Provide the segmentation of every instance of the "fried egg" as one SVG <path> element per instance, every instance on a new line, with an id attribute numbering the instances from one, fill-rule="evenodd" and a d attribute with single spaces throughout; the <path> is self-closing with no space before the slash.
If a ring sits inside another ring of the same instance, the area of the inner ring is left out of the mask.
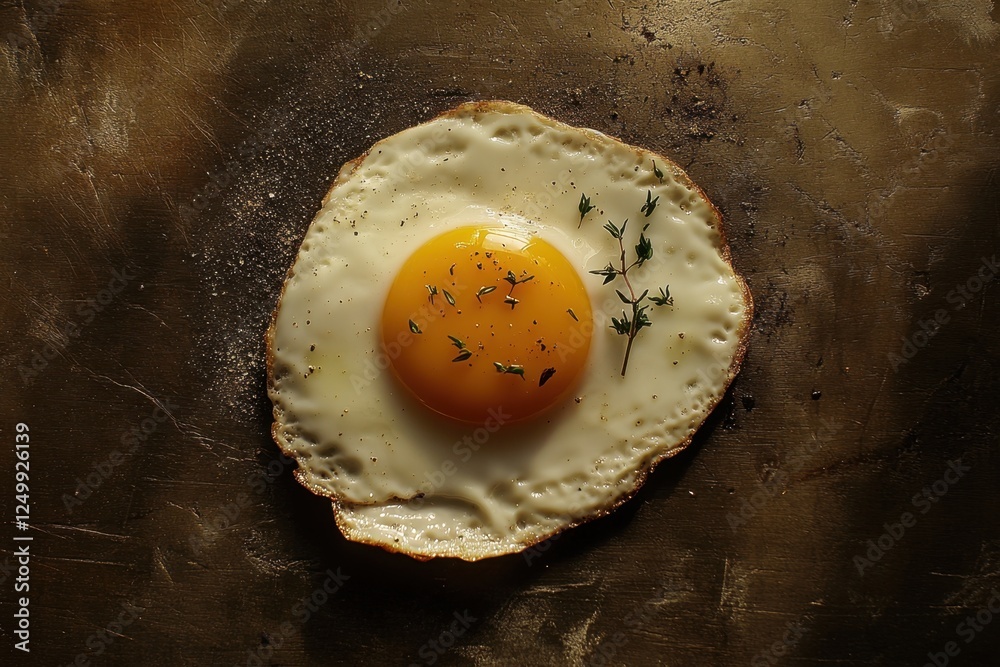
<path id="1" fill-rule="evenodd" d="M 273 439 L 298 462 L 297 479 L 315 493 L 331 498 L 337 527 L 349 539 L 422 558 L 451 557 L 473 560 L 517 552 L 568 528 L 610 512 L 634 494 L 657 463 L 681 451 L 723 395 L 743 357 L 753 309 L 749 289 L 732 267 L 719 213 L 679 167 L 663 157 L 592 130 L 570 127 L 515 103 L 470 103 L 385 139 L 342 168 L 306 234 L 267 333 L 269 393 L 274 405 Z"/>

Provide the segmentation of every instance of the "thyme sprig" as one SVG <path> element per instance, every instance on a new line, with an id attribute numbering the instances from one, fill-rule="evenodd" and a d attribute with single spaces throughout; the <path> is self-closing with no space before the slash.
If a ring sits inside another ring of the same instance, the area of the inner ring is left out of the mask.
<path id="1" fill-rule="evenodd" d="M 645 290 L 637 296 L 636 291 L 628 274 L 634 268 L 640 267 L 653 256 L 652 244 L 645 234 L 648 225 L 644 226 L 634 247 L 636 258 L 628 264 L 624 240 L 628 219 L 619 227 L 610 221 L 604 227 L 618 242 L 620 251 L 618 267 L 611 262 L 603 269 L 590 271 L 591 274 L 602 276 L 606 285 L 621 277 L 629 294 L 616 289 L 616 294 L 623 303 L 631 307 L 631 316 L 623 309 L 621 319 L 612 317 L 611 327 L 620 335 L 626 335 L 628 340 L 620 374 L 625 377 L 634 340 L 641 330 L 652 325 L 647 313 L 649 305 L 641 303 L 648 298 L 649 289 Z M 648 299 L 655 306 L 672 305 L 673 301 L 669 294 L 669 286 L 660 289 L 660 295 Z M 646 201 L 652 201 L 655 208 L 655 200 L 650 200 L 648 196 Z"/>
<path id="2" fill-rule="evenodd" d="M 512 310 L 520 301 L 512 296 L 512 292 L 517 285 L 531 281 L 535 277 L 532 275 L 528 275 L 525 277 L 518 279 L 512 271 L 508 271 L 506 276 L 503 279 L 510 284 L 510 288 L 504 300 L 504 303 L 509 304 Z"/>
<path id="3" fill-rule="evenodd" d="M 504 279 L 507 282 L 511 285 L 511 292 L 516 285 L 528 282 L 535 277 L 532 275 L 528 275 L 525 277 L 518 279 L 512 271 L 508 271 Z"/>
<path id="4" fill-rule="evenodd" d="M 428 298 L 432 306 L 434 303 L 434 296 L 438 295 L 438 290 L 436 286 L 427 284 L 425 287 L 429 294 Z"/>

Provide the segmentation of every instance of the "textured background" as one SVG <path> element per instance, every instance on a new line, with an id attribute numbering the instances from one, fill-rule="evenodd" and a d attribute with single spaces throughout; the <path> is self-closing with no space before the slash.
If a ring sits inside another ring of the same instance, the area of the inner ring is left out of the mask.
<path id="1" fill-rule="evenodd" d="M 334 2 L 50 0 L 0 3 L 0 202 L 0 474 L 0 517 L 13 516 L 13 425 L 27 421 L 32 435 L 32 653 L 13 664 L 191 665 L 447 664 L 921 665 L 955 641 L 955 665 L 993 665 L 1000 648 L 1000 620 L 960 627 L 1000 590 L 997 286 L 975 276 L 999 250 L 1000 11 L 987 0 L 650 1 L 601 0 Z M 638 497 L 611 517 L 566 534 L 541 551 L 478 563 L 420 562 L 345 542 L 334 529 L 328 503 L 300 488 L 270 441 L 262 335 L 285 273 L 335 171 L 375 141 L 467 99 L 517 100 L 570 123 L 589 126 L 675 157 L 726 214 L 736 266 L 747 276 L 759 307 L 745 368 L 690 450 L 659 469 Z M 13 654 L 12 526 L 0 533 L 0 655 Z M 905 511 L 915 518 L 903 535 L 859 573 L 858 560 Z M 298 605 L 338 570 L 349 579 L 314 611 Z M 430 646 L 465 611 L 476 619 L 443 655 Z M 932 338 L 919 332 L 938 310 L 948 319 Z M 959 459 L 971 470 L 946 482 L 947 462 Z"/>

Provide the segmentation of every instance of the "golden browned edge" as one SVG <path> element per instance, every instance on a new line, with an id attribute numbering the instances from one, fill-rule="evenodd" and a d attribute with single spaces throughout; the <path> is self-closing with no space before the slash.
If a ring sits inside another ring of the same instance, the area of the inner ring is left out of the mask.
<path id="1" fill-rule="evenodd" d="M 296 470 L 296 479 L 315 494 L 329 498 L 332 503 L 335 522 L 342 533 L 352 541 L 380 547 L 389 552 L 403 553 L 417 560 L 426 561 L 436 557 L 454 557 L 470 561 L 517 553 L 553 537 L 557 534 L 610 514 L 631 499 L 645 483 L 649 476 L 660 463 L 678 454 L 690 445 L 695 435 L 721 400 L 739 371 L 746 353 L 754 309 L 753 298 L 745 279 L 738 273 L 733 264 L 721 213 L 704 192 L 677 163 L 667 157 L 623 141 L 611 135 L 588 128 L 577 128 L 539 113 L 528 106 L 501 100 L 491 100 L 465 103 L 439 114 L 422 125 L 444 118 L 490 113 L 526 113 L 534 115 L 545 123 L 566 127 L 582 132 L 593 140 L 600 141 L 611 139 L 627 147 L 641 156 L 662 162 L 677 180 L 698 193 L 711 209 L 714 219 L 714 225 L 720 237 L 718 250 L 739 284 L 746 306 L 745 317 L 737 333 L 739 339 L 723 390 L 717 398 L 708 405 L 701 422 L 684 441 L 653 459 L 642 469 L 637 472 L 634 485 L 612 505 L 540 537 L 529 543 L 521 543 L 519 549 L 485 556 L 460 556 L 417 554 L 390 545 L 348 536 L 341 519 L 344 502 L 328 491 L 306 482 L 300 470 Z M 265 335 L 268 388 L 273 402 L 274 327 L 285 289 L 295 270 L 294 262 L 287 274 Z M 374 149 L 393 135 L 376 143 L 361 155 L 343 165 L 322 202 L 321 211 L 330 200 L 335 189 L 349 178 Z M 286 449 L 278 436 L 279 407 L 275 401 L 273 412 L 272 438 L 283 453 L 298 460 L 295 453 Z"/>

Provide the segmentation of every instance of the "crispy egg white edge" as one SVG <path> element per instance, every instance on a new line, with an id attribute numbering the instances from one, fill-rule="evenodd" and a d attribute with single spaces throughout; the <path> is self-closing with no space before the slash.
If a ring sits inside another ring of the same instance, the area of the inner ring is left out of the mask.
<path id="1" fill-rule="evenodd" d="M 596 131 L 570 127 L 535 113 L 527 107 L 504 102 L 484 102 L 463 105 L 418 128 L 448 119 L 475 119 L 491 114 L 528 115 L 541 130 L 572 131 L 586 137 L 587 141 L 602 146 L 602 150 L 630 151 L 642 161 L 655 160 L 665 175 L 694 193 L 708 207 L 708 221 L 718 235 L 714 250 L 726 265 L 741 294 L 743 305 L 742 317 L 734 334 L 736 338 L 726 376 L 715 394 L 707 397 L 701 416 L 681 440 L 634 461 L 639 466 L 630 477 L 619 481 L 626 485 L 616 491 L 612 502 L 556 518 L 554 523 L 543 523 L 533 532 L 522 532 L 510 540 L 487 532 L 465 531 L 456 539 L 426 541 L 426 535 L 410 535 L 401 525 L 390 525 L 405 518 L 386 511 L 388 499 L 382 499 L 381 504 L 368 504 L 348 501 L 329 486 L 311 475 L 300 445 L 296 419 L 286 420 L 288 409 L 281 394 L 281 383 L 275 372 L 275 331 L 282 302 L 300 264 L 299 257 L 291 269 L 267 335 L 268 351 L 269 392 L 274 403 L 275 422 L 272 430 L 275 440 L 284 451 L 300 461 L 300 469 L 295 473 L 301 482 L 316 493 L 330 497 L 333 502 L 337 524 L 347 537 L 409 554 L 415 557 L 455 556 L 469 560 L 519 551 L 560 531 L 608 513 L 631 497 L 644 482 L 649 472 L 662 460 L 676 454 L 689 444 L 694 433 L 721 398 L 738 369 L 744 355 L 753 306 L 751 297 L 745 282 L 732 268 L 719 213 L 703 193 L 678 166 L 664 157 L 627 145 Z M 350 180 L 373 152 L 399 134 L 374 145 L 369 152 L 344 166 L 324 201 L 324 208 L 317 216 L 317 222 L 335 199 L 339 189 Z M 406 498 L 400 497 L 393 510 L 406 511 Z M 642 336 L 656 335 L 656 327 L 644 332 L 635 345 L 642 346 Z"/>

